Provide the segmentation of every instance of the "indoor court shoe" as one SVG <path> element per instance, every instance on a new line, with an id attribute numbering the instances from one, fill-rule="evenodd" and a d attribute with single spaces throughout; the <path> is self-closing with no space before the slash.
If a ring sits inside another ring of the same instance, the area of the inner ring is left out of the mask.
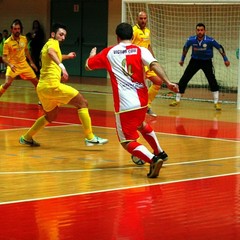
<path id="1" fill-rule="evenodd" d="M 89 140 L 85 138 L 85 145 L 87 146 L 102 145 L 108 143 L 108 139 L 104 139 L 99 137 L 95 135 L 93 139 Z"/>
<path id="2" fill-rule="evenodd" d="M 178 101 L 173 101 L 173 102 L 168 105 L 170 106 L 174 106 L 172 107 L 180 105 L 180 102 Z"/>
<path id="3" fill-rule="evenodd" d="M 25 140 L 23 136 L 21 136 L 19 140 L 19 143 L 23 145 L 28 145 L 33 147 L 37 147 L 41 145 L 40 144 L 32 139 L 33 140 L 29 141 Z"/>
<path id="4" fill-rule="evenodd" d="M 148 174 L 147 175 L 148 178 L 156 178 L 159 174 L 159 172 L 163 164 L 163 160 L 158 156 L 154 156 L 152 160 L 152 163 L 150 165 L 150 169 Z"/>
<path id="5" fill-rule="evenodd" d="M 157 117 L 157 114 L 154 113 L 151 109 L 152 108 L 148 108 L 147 110 L 147 114 L 153 117 Z"/>
<path id="6" fill-rule="evenodd" d="M 168 160 L 168 156 L 165 152 L 164 150 L 163 153 L 162 151 L 159 155 L 158 153 L 158 157 L 160 157 L 163 161 L 167 161 Z"/>
<path id="7" fill-rule="evenodd" d="M 215 109 L 219 111 L 221 110 L 221 104 L 219 103 L 215 103 L 217 104 L 214 104 Z"/>

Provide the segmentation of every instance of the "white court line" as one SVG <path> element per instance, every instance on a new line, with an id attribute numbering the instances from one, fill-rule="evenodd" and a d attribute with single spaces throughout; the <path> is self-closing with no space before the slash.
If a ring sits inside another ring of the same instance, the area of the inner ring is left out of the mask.
<path id="1" fill-rule="evenodd" d="M 161 183 L 145 184 L 133 186 L 124 187 L 108 189 L 95 191 L 87 192 L 76 193 L 72 194 L 58 195 L 50 197 L 37 198 L 20 200 L 4 202 L 0 202 L 0 205 L 4 205 L 11 204 L 28 202 L 45 200 L 49 200 L 59 198 L 70 197 L 84 195 L 88 194 L 92 194 L 108 192 L 123 190 L 126 190 L 136 188 L 146 187 L 160 185 L 164 185 L 176 183 L 192 181 L 208 179 L 221 177 L 232 176 L 240 174 L 240 172 L 233 172 L 235 173 L 230 173 L 226 174 L 218 175 L 204 177 L 194 178 L 185 179 L 170 181 Z"/>
<path id="2" fill-rule="evenodd" d="M 29 199 L 14 201 L 4 202 L 0 203 L 0 205 L 17 203 L 34 201 L 51 199 L 58 198 L 68 197 L 81 195 L 105 192 L 115 191 L 128 189 L 144 187 L 158 185 L 163 185 L 180 182 L 198 180 L 212 178 L 227 176 L 235 175 L 240 174 L 240 172 L 236 172 L 232 173 L 204 177 L 185 179 L 170 181 L 162 183 L 146 184 L 141 185 L 110 189 L 104 190 L 77 193 L 64 195 L 58 195 L 51 197 L 39 198 Z M 70 173 L 75 172 L 98 171 L 102 171 L 107 169 L 90 169 L 88 170 L 62 170 L 44 171 L 40 171 L 18 172 L 0 172 L 0 175 L 15 174 L 32 174 L 55 173 Z M 187 162 L 163 164 L 166 166 L 180 165 L 200 163 L 205 162 L 218 161 L 222 161 L 228 159 L 233 159 L 240 158 L 240 156 L 235 156 L 233 157 L 213 159 L 201 160 Z M 197 138 L 204 139 L 221 141 L 234 142 L 240 142 L 237 140 L 232 140 L 215 138 L 211 138 L 195 136 L 183 135 L 167 133 L 157 133 L 163 135 L 169 135 L 181 137 Z M 140 168 L 138 167 L 129 167 L 127 168 L 108 168 L 108 170 L 118 170 L 134 168 Z M 62 122 L 54 122 L 65 125 L 81 125 L 77 124 Z M 0 129 L 0 131 L 19 130 L 24 129 L 22 128 L 14 129 Z M 35 121 L 36 119 L 21 118 L 17 118 L 18 119 L 28 120 L 31 121 Z M 101 128 L 116 129 L 114 128 L 98 126 L 94 126 Z M 17 119 L 15 117 L 1 116 L 0 117 L 3 117 Z M 62 126 L 49 126 L 52 127 L 64 127 Z"/>
<path id="3" fill-rule="evenodd" d="M 156 132 L 156 134 L 167 135 L 173 136 L 177 136 L 189 138 L 193 138 L 206 139 L 218 141 L 235 142 L 240 142 L 240 140 L 228 139 L 218 138 L 214 138 L 204 137 L 192 135 L 185 135 L 170 133 Z M 74 123 L 62 122 L 53 121 L 52 123 L 62 124 L 64 126 L 46 126 L 46 128 L 52 128 L 70 126 L 81 126 L 81 124 Z M 28 121 L 36 121 L 36 119 L 23 118 L 13 117 L 6 116 L 0 115 L 0 117 L 12 119 L 18 119 Z M 15 131 L 25 129 L 29 129 L 29 127 L 20 127 L 22 128 L 6 129 L 0 129 L 0 131 Z M 111 129 L 115 129 L 115 127 L 106 127 L 94 125 L 93 127 L 104 128 Z"/>
<path id="4" fill-rule="evenodd" d="M 85 169 L 63 170 L 52 170 L 34 171 L 18 171 L 4 172 L 0 172 L 0 175 L 22 174 L 37 174 L 56 173 L 61 173 L 88 172 L 102 171 L 109 170 L 117 170 L 115 171 L 122 170 L 132 169 L 134 168 L 139 169 L 140 167 L 141 166 L 136 166 L 134 167 L 123 167 L 105 168 L 86 169 Z M 240 156 L 235 156 L 233 157 L 217 158 L 204 160 L 188 161 L 176 163 L 164 163 L 164 166 L 188 165 L 197 163 L 201 163 L 217 161 L 221 161 L 228 160 L 232 159 L 232 160 L 240 158 Z"/>
<path id="5" fill-rule="evenodd" d="M 46 126 L 46 128 L 54 128 L 58 127 L 73 126 L 82 126 L 82 124 L 74 123 L 63 122 L 53 121 L 52 124 L 61 124 L 64 126 Z M 3 118 L 16 119 L 22 120 L 35 122 L 37 119 L 24 118 L 16 117 L 12 117 L 0 115 L 0 119 L 2 116 Z M 7 129 L 0 129 L 0 131 L 13 131 L 25 129 L 29 129 L 29 127 L 22 127 L 20 128 L 15 128 L 11 129 L 13 128 Z M 92 127 L 107 128 L 112 129 L 108 127 L 96 126 L 96 125 Z"/>
<path id="6" fill-rule="evenodd" d="M 18 117 L 14 117 L 8 116 L 0 115 L 0 117 L 10 119 L 15 119 L 27 121 L 32 121 L 34 122 L 38 119 L 23 118 Z M 67 125 L 74 124 L 75 126 L 75 123 L 71 123 L 61 122 L 54 121 L 51 123 L 55 123 Z"/>

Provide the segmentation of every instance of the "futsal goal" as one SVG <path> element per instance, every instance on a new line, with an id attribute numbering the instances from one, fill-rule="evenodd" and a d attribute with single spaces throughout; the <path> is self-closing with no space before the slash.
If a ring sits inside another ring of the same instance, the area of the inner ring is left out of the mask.
<path id="1" fill-rule="evenodd" d="M 213 1 L 209 0 L 192 1 L 186 0 L 170 0 L 166 1 L 162 0 L 151 0 L 147 1 L 135 0 L 122 0 L 122 21 L 127 22 L 133 25 L 136 24 L 137 14 L 141 11 L 145 11 L 148 15 L 148 26 L 151 31 L 151 43 L 155 56 L 166 71 L 169 77 L 172 82 L 178 82 L 182 75 L 186 67 L 191 56 L 191 49 L 189 49 L 183 68 L 178 64 L 182 53 L 183 46 L 189 36 L 196 34 L 195 30 L 196 24 L 200 22 L 205 24 L 206 28 L 206 34 L 212 37 L 223 46 L 230 62 L 230 67 L 225 67 L 222 57 L 215 48 L 213 61 L 216 78 L 220 86 L 220 96 L 222 101 L 233 103 L 240 102 L 240 98 L 237 92 L 240 92 L 239 61 L 236 56 L 237 49 L 239 48 L 240 22 L 240 1 L 235 0 L 217 0 Z M 199 71 L 190 81 L 184 97 L 192 99 L 204 101 L 208 99 L 212 101 L 212 96 L 209 90 L 207 81 L 202 71 Z"/>

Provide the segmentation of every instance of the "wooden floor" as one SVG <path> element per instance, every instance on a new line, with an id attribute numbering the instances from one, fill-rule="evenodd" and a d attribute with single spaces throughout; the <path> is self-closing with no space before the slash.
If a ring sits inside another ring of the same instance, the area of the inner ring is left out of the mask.
<path id="1" fill-rule="evenodd" d="M 82 129 L 74 108 L 67 106 L 62 107 L 57 120 L 39 133 L 35 138 L 42 146 L 38 148 L 25 147 L 19 144 L 18 139 L 42 112 L 36 93 L 31 83 L 16 79 L 11 87 L 0 99 L 0 157 L 0 223 L 1 227 L 0 240 L 20 239 L 25 240 L 86 239 L 117 240 L 200 239 L 240 239 L 240 174 L 240 112 L 234 103 L 224 103 L 221 112 L 214 111 L 212 102 L 182 101 L 180 106 L 174 108 L 167 106 L 171 100 L 160 96 L 153 102 L 153 110 L 158 114 L 157 118 L 146 116 L 146 120 L 154 127 L 162 148 L 169 154 L 169 159 L 164 165 L 158 178 L 150 179 L 146 177 L 149 165 L 137 166 L 131 160 L 130 156 L 118 143 L 115 131 L 112 97 L 109 81 L 105 79 L 84 79 L 72 78 L 69 84 L 77 88 L 89 101 L 89 107 L 95 134 L 109 139 L 109 143 L 103 146 L 87 147 L 84 144 Z M 4 81 L 2 76 L 0 83 Z"/>

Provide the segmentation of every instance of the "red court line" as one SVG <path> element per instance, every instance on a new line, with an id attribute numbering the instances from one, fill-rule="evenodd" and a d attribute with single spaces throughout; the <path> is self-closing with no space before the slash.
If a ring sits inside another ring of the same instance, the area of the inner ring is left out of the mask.
<path id="1" fill-rule="evenodd" d="M 214 138 L 218 138 L 236 140 L 240 140 L 240 123 L 235 123 L 213 120 L 203 120 L 183 118 L 164 116 L 158 116 L 156 119 L 148 117 L 145 119 L 150 122 L 156 132 L 157 132 L 186 135 L 190 136 L 194 136 Z M 41 115 L 42 113 L 41 107 L 40 107 L 35 104 L 13 103 L 2 102 L 0 110 L 0 129 L 7 129 L 23 127 L 27 127 L 31 126 L 33 122 L 26 119 L 35 119 Z M 98 126 L 115 128 L 115 120 L 113 112 L 97 110 L 90 110 L 93 126 Z M 76 124 L 80 123 L 78 117 L 74 108 L 62 107 L 60 110 L 59 115 L 56 121 Z M 16 117 L 16 119 L 3 118 L 4 116 Z M 55 123 L 51 125 L 58 125 L 61 123 Z"/>
<path id="2" fill-rule="evenodd" d="M 0 205 L 0 210 L 1 214 L 0 221 L 1 231 L 0 240 L 17 239 L 26 240 L 39 239 L 50 240 L 54 239 L 87 240 L 97 239 L 106 240 L 116 240 L 120 239 L 137 240 L 187 240 L 185 239 L 193 240 L 233 240 L 240 239 L 240 220 L 239 187 L 240 175 L 235 175 L 196 180 L 151 186 L 140 187 L 129 189 L 95 193 L 44 200 L 33 201 L 10 204 Z"/>

